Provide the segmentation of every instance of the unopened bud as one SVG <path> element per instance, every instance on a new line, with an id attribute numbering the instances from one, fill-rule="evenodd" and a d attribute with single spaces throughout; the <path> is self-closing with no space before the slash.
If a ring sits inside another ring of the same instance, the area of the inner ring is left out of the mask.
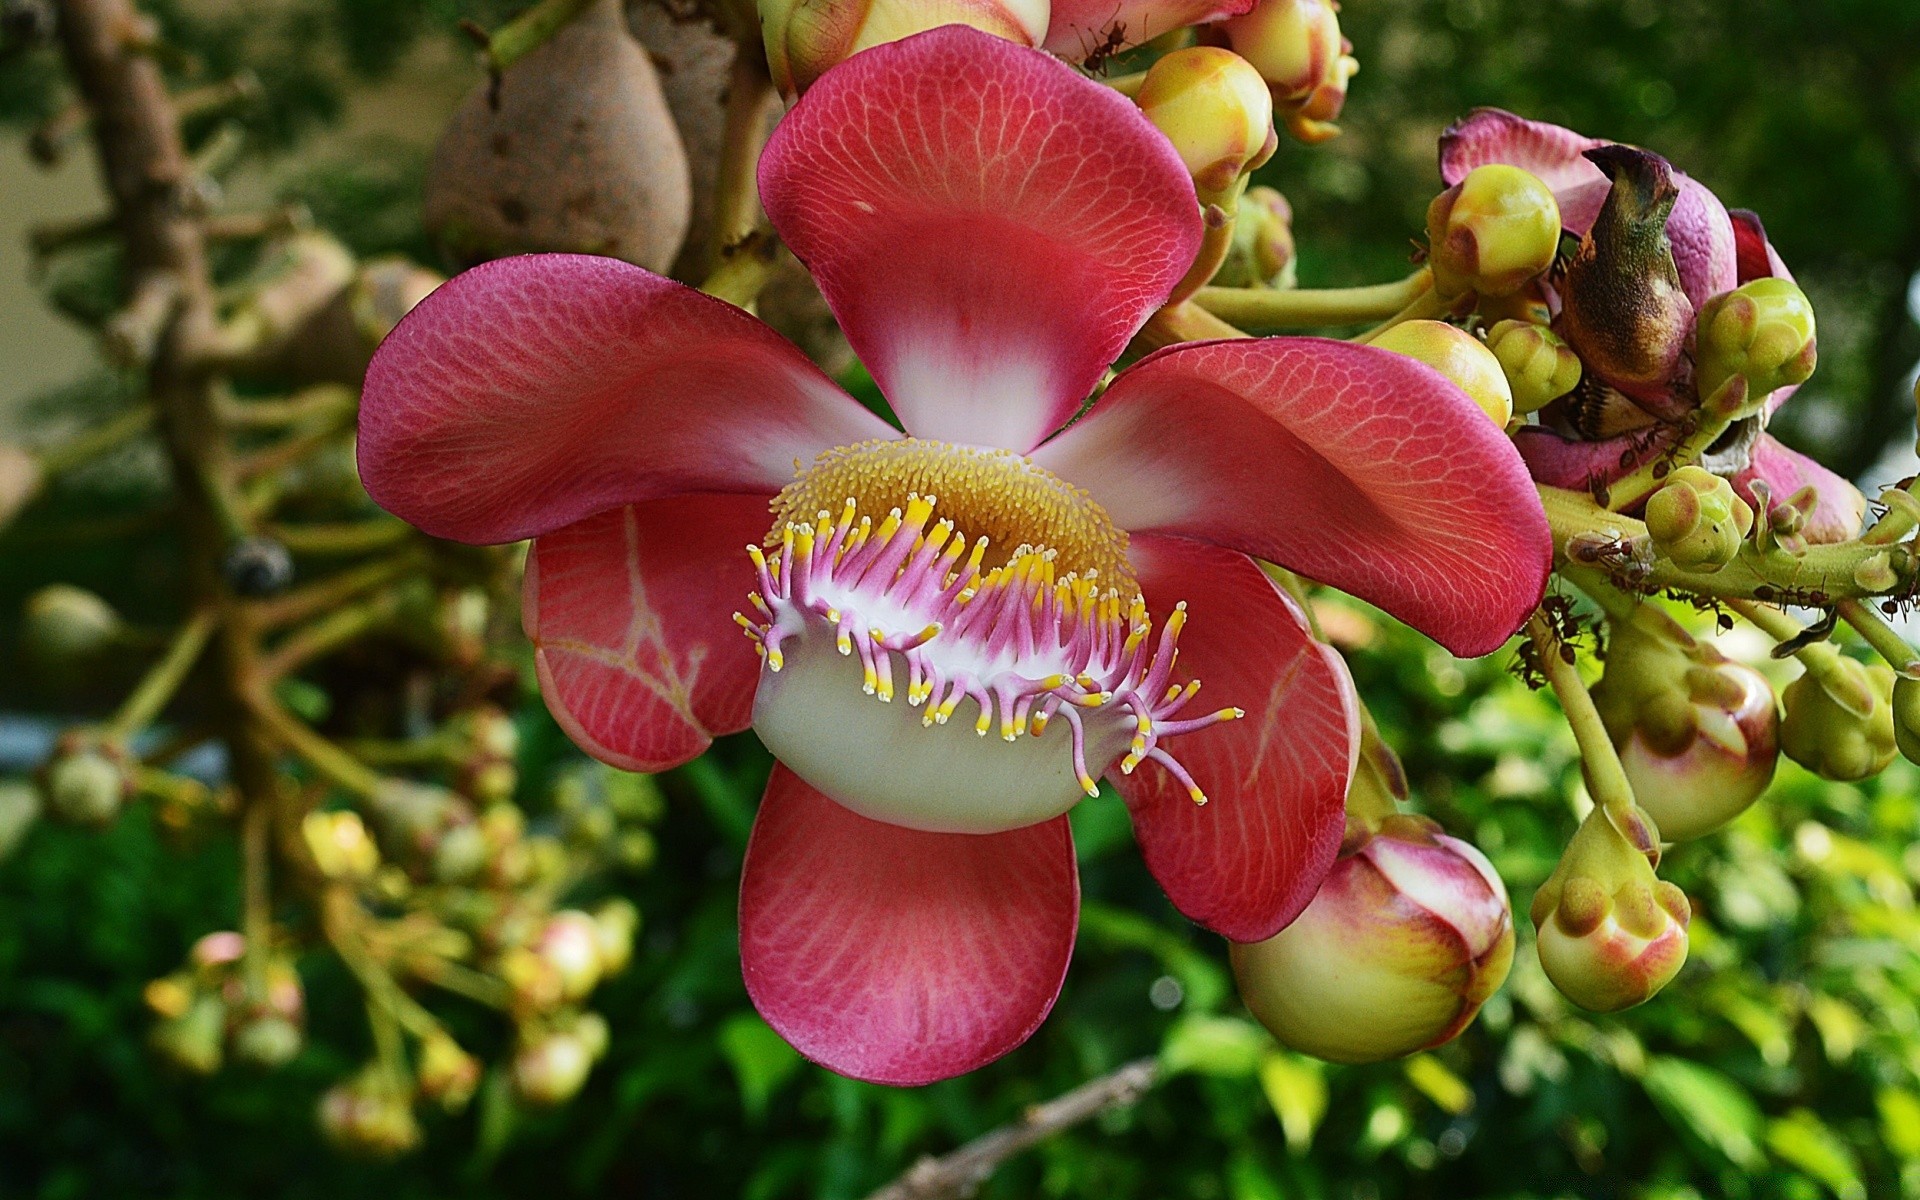
<path id="1" fill-rule="evenodd" d="M 1462 181 L 1438 195 L 1428 208 L 1427 227 L 1435 289 L 1444 298 L 1472 292 L 1493 297 L 1517 291 L 1550 268 L 1558 251 L 1561 229 L 1560 212 L 1552 191 L 1537 177 L 1517 167 L 1496 163 L 1475 167 Z"/>
<path id="2" fill-rule="evenodd" d="M 125 626 L 119 614 L 96 594 L 67 584 L 54 584 L 33 593 L 23 608 L 22 649 L 36 670 L 51 677 L 71 671 L 85 671 L 116 645 Z"/>
<path id="3" fill-rule="evenodd" d="M 375 346 L 388 335 L 403 317 L 445 281 L 443 277 L 404 258 L 395 256 L 370 260 L 362 265 L 350 294 L 350 304 L 355 326 L 368 346 Z"/>
<path id="4" fill-rule="evenodd" d="M 39 793 L 27 783 L 11 780 L 0 780 L 0 864 L 4 863 L 22 843 L 40 815 L 42 806 Z"/>
<path id="5" fill-rule="evenodd" d="M 379 850 L 356 812 L 340 810 L 311 812 L 302 821 L 302 835 L 317 868 L 326 878 L 344 881 L 358 881 L 370 878 L 380 864 Z"/>
<path id="6" fill-rule="evenodd" d="M 1271 187 L 1255 186 L 1247 189 L 1240 199 L 1233 237 L 1224 262 L 1211 281 L 1217 286 L 1290 289 L 1295 283 L 1295 246 L 1291 226 L 1292 217 L 1290 205 L 1281 193 Z"/>
<path id="7" fill-rule="evenodd" d="M 1810 669 L 1783 691 L 1785 711 L 1780 730 L 1781 749 L 1797 763 L 1825 779 L 1852 783 L 1875 775 L 1886 768 L 1898 750 L 1893 707 L 1894 672 L 1883 663 L 1866 664 L 1838 655 L 1818 669 Z"/>
<path id="8" fill-rule="evenodd" d="M 344 1153 L 360 1157 L 385 1159 L 403 1154 L 417 1147 L 422 1135 L 412 1109 L 412 1099 L 407 1083 L 376 1065 L 368 1067 L 353 1079 L 334 1086 L 321 1096 L 318 1107 L 319 1124 L 328 1141 Z"/>
<path id="9" fill-rule="evenodd" d="M 44 473 L 38 458 L 24 449 L 7 442 L 0 442 L 0 529 L 5 529 L 22 509 L 37 496 L 44 481 Z"/>
<path id="10" fill-rule="evenodd" d="M 1220 47 L 1196 46 L 1173 51 L 1158 60 L 1148 71 L 1135 98 L 1142 111 L 1176 149 L 1202 193 L 1223 193 L 1243 174 L 1266 161 L 1277 147 L 1271 95 L 1259 72 L 1238 54 Z"/>
<path id="11" fill-rule="evenodd" d="M 1514 946 L 1511 913 L 1502 881 L 1478 850 L 1418 818 L 1394 815 L 1382 823 L 1379 834 L 1337 861 L 1315 898 L 1296 921 L 1271 940 L 1231 946 L 1234 971 L 1247 1007 L 1281 1042 L 1298 1051 L 1338 1062 L 1371 1062 L 1403 1056 L 1450 1040 L 1466 1027 L 1508 974 Z"/>
<path id="12" fill-rule="evenodd" d="M 592 915 L 576 910 L 565 910 L 554 914 L 538 936 L 532 949 L 553 967 L 559 979 L 562 1000 L 577 1001 L 589 994 L 602 976 L 598 925 Z"/>
<path id="13" fill-rule="evenodd" d="M 417 1082 L 421 1096 L 450 1112 L 460 1111 L 468 1104 L 478 1087 L 482 1073 L 481 1062 L 461 1048 L 452 1038 L 443 1032 L 436 1031 L 428 1035 L 422 1042 L 417 1072 Z"/>
<path id="14" fill-rule="evenodd" d="M 1259 0 L 1250 11 L 1223 23 L 1233 50 L 1251 63 L 1271 88 L 1275 112 L 1296 138 L 1312 144 L 1339 134 L 1335 123 L 1344 105 L 1348 84 L 1359 66 L 1339 28 L 1336 4 L 1329 0 Z"/>
<path id="15" fill-rule="evenodd" d="M 272 1069 L 283 1065 L 297 1056 L 304 1042 L 299 1024 L 283 1016 L 266 1014 L 247 1021 L 236 1030 L 233 1041 L 234 1057 L 240 1062 L 263 1069 Z"/>
<path id="16" fill-rule="evenodd" d="M 559 968 L 547 957 L 532 949 L 521 947 L 511 947 L 501 953 L 495 969 L 512 993 L 516 1010 L 529 1013 L 545 1013 L 556 1009 L 563 1002 L 566 992 Z"/>
<path id="17" fill-rule="evenodd" d="M 1800 288 L 1789 279 L 1772 277 L 1753 280 L 1730 292 L 1713 297 L 1701 309 L 1695 327 L 1696 378 L 1700 396 L 1710 396 L 1731 377 L 1740 376 L 1747 382 L 1747 407 L 1757 409 L 1772 391 L 1804 382 L 1813 372 L 1817 358 L 1815 320 L 1811 304 Z"/>
<path id="18" fill-rule="evenodd" d="M 1685 466 L 1670 473 L 1665 484 L 1648 499 L 1644 517 L 1656 551 L 1684 569 L 1710 573 L 1720 570 L 1735 557 L 1745 537 L 1752 531 L 1754 510 L 1734 492 L 1730 482 L 1697 466 Z"/>
<path id="19" fill-rule="evenodd" d="M 49 813 L 62 821 L 100 829 L 112 823 L 134 793 L 134 783 L 125 753 L 113 746 L 68 738 L 43 769 L 41 783 Z"/>
<path id="20" fill-rule="evenodd" d="M 963 24 L 1026 46 L 1038 46 L 1046 34 L 1052 9 L 1048 0 L 758 0 L 769 70 L 776 85 L 788 97 L 803 91 L 829 69 L 862 50 L 945 25 Z"/>
<path id="21" fill-rule="evenodd" d="M 1421 361 L 1434 368 L 1472 398 L 1496 426 L 1504 427 L 1513 414 L 1513 398 L 1506 374 L 1497 358 L 1479 339 L 1446 322 L 1431 320 L 1412 320 L 1398 323 L 1372 339 L 1370 345 Z"/>
<path id="22" fill-rule="evenodd" d="M 161 1020 L 151 1031 L 150 1042 L 155 1052 L 171 1065 L 194 1074 L 211 1074 L 219 1069 L 223 1058 L 223 1045 L 227 1015 L 226 1008 L 217 996 L 203 993 L 194 998 L 182 1014 Z"/>
<path id="23" fill-rule="evenodd" d="M 1578 355 L 1557 335 L 1543 325 L 1519 320 L 1502 320 L 1489 330 L 1487 344 L 1505 373 L 1512 392 L 1514 410 L 1518 413 L 1530 413 L 1569 393 L 1580 382 L 1582 367 Z"/>
<path id="24" fill-rule="evenodd" d="M 1897 746 L 1900 754 L 1911 762 L 1920 763 L 1920 682 L 1903 676 L 1896 680 L 1891 695 L 1891 700 Z M 0 860 L 4 860 L 4 851 L 0 849 Z M 3 835 L 0 835 L 0 846 L 4 846 Z"/>
<path id="25" fill-rule="evenodd" d="M 284 544 L 267 536 L 249 536 L 235 543 L 227 552 L 221 566 L 223 576 L 228 586 L 238 595 L 257 598 L 271 596 L 285 589 L 294 579 L 294 564 L 290 553 Z"/>
<path id="26" fill-rule="evenodd" d="M 240 932 L 229 930 L 221 930 L 208 933 L 197 939 L 188 952 L 188 962 L 202 973 L 214 972 L 218 968 L 226 967 L 240 960 L 246 952 L 246 939 Z"/>
<path id="27" fill-rule="evenodd" d="M 640 911 L 628 900 L 615 898 L 601 905 L 593 914 L 597 945 L 603 974 L 609 977 L 623 970 L 631 960 L 635 936 L 640 924 Z"/>
<path id="28" fill-rule="evenodd" d="M 590 1046 L 573 1031 L 546 1033 L 522 1045 L 516 1053 L 511 1064 L 510 1076 L 516 1095 L 527 1104 L 538 1106 L 550 1106 L 563 1103 L 578 1093 L 591 1070 L 593 1059 Z"/>
<path id="29" fill-rule="evenodd" d="M 1532 908 L 1540 960 L 1550 980 L 1571 1002 L 1593 1012 L 1613 1012 L 1645 1002 L 1671 981 L 1686 961 L 1691 910 L 1684 894 L 1672 884 L 1656 879 L 1644 849 L 1619 832 L 1599 806 L 1589 813 L 1550 879 L 1536 893 Z"/>
<path id="30" fill-rule="evenodd" d="M 1504 296 L 1479 296 L 1476 309 L 1485 325 L 1493 326 L 1510 321 L 1542 327 L 1550 325 L 1553 315 L 1543 282 L 1544 276 L 1524 285 L 1514 292 Z"/>

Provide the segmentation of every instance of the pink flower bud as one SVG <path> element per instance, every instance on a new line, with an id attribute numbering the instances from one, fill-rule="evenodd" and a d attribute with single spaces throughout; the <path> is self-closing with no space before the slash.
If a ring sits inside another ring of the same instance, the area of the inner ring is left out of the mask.
<path id="1" fill-rule="evenodd" d="M 598 926 L 591 915 L 575 910 L 567 910 L 555 914 L 542 930 L 533 947 L 534 951 L 552 967 L 558 979 L 563 1001 L 583 999 L 601 979 L 603 967 Z"/>
<path id="2" fill-rule="evenodd" d="M 527 1104 L 550 1106 L 563 1103 L 577 1094 L 590 1072 L 593 1061 L 592 1048 L 587 1041 L 571 1031 L 546 1033 L 523 1045 L 516 1054 L 511 1064 L 511 1078 L 516 1094 Z"/>
<path id="3" fill-rule="evenodd" d="M 1487 860 L 1473 846 L 1439 832 L 1431 822 L 1398 814 L 1381 822 L 1380 833 L 1337 861 L 1315 899 L 1295 922 L 1271 940 L 1232 947 L 1233 964 L 1244 1000 L 1257 1018 L 1287 1046 L 1334 1062 L 1368 1062 L 1400 1057 L 1450 1040 L 1464 1029 L 1507 976 L 1513 953 L 1512 919 L 1505 888 Z"/>
<path id="4" fill-rule="evenodd" d="M 465 1051 L 447 1034 L 442 1032 L 429 1035 L 422 1043 L 416 1077 L 421 1095 L 449 1112 L 460 1111 L 470 1101 L 480 1082 L 482 1071 L 480 1062 Z"/>
<path id="5" fill-rule="evenodd" d="M 1573 839 L 1554 873 L 1535 895 L 1531 914 L 1537 928 L 1537 951 L 1548 978 L 1570 1001 L 1593 1012 L 1613 1012 L 1642 1003 L 1670 982 L 1687 960 L 1690 907 L 1681 889 L 1654 876 L 1650 859 L 1658 858 L 1657 835 L 1639 813 L 1630 814 L 1631 840 L 1616 827 L 1602 808 L 1594 808 Z"/>

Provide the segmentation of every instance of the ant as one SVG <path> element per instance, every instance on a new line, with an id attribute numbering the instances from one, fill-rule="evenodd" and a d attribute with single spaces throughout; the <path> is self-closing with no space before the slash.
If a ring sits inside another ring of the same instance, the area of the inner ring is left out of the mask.
<path id="1" fill-rule="evenodd" d="M 1102 40 L 1084 55 L 1083 67 L 1095 76 L 1107 75 L 1109 61 L 1126 45 L 1126 23 L 1117 21 L 1106 30 Z"/>

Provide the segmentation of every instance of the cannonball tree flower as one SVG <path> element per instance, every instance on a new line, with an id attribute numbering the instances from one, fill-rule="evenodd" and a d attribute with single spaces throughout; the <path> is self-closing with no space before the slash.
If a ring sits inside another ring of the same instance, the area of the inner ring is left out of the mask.
<path id="1" fill-rule="evenodd" d="M 1127 803 L 1148 865 L 1181 912 L 1234 940 L 1270 937 L 1310 901 L 1338 848 L 1357 743 L 1355 698 L 1343 665 L 1253 559 L 1269 559 L 1369 599 L 1463 655 L 1496 649 L 1540 598 L 1550 555 L 1549 532 L 1521 460 L 1470 399 L 1423 364 L 1367 347 L 1310 339 L 1254 339 L 1172 346 L 1121 372 L 1079 420 L 1085 397 L 1194 259 L 1202 221 L 1186 167 L 1129 101 L 1051 58 L 969 29 L 945 28 L 865 51 L 822 77 L 780 124 L 759 165 L 759 190 L 776 230 L 804 262 L 905 428 L 897 429 L 850 399 L 797 350 L 738 308 L 623 263 L 578 255 L 513 258 L 474 268 L 435 293 L 383 345 L 367 380 L 359 447 L 370 494 L 430 534 L 475 543 L 531 538 L 523 610 L 547 704 L 582 748 L 616 767 L 658 772 L 698 756 L 716 736 L 752 727 L 779 759 L 758 813 L 741 881 L 741 959 L 750 996 L 771 1025 L 811 1059 L 859 1078 L 908 1085 L 960 1074 L 1007 1052 L 1037 1028 L 1059 991 L 1075 934 L 1079 887 L 1066 812 L 1108 778 Z"/>
<path id="2" fill-rule="evenodd" d="M 1602 353 L 1578 345 L 1594 383 L 1611 385 L 1603 389 L 1583 387 L 1543 412 L 1544 424 L 1521 430 L 1515 438 L 1536 479 L 1555 486 L 1582 490 L 1620 478 L 1674 446 L 1701 397 L 1691 377 L 1693 318 L 1715 298 L 1758 279 L 1793 279 L 1754 213 L 1727 210 L 1711 190 L 1650 152 L 1610 152 L 1618 144 L 1495 109 L 1479 109 L 1447 130 L 1439 143 L 1440 173 L 1449 187 L 1459 183 L 1476 167 L 1491 163 L 1515 165 L 1539 177 L 1555 193 L 1565 231 L 1580 237 L 1593 231 L 1616 188 L 1641 186 L 1648 194 L 1615 196 L 1616 216 L 1670 205 L 1663 228 L 1680 294 L 1658 330 L 1634 332 L 1630 340 L 1640 350 L 1657 341 L 1670 345 L 1665 369 L 1648 378 L 1631 369 L 1609 372 Z M 1741 497 L 1764 512 L 1771 510 L 1754 486 L 1757 481 L 1775 505 L 1806 485 L 1815 487 L 1821 500 L 1805 531 L 1810 541 L 1840 541 L 1857 533 L 1865 502 L 1853 485 L 1764 432 L 1769 417 L 1798 390 L 1794 384 L 1773 390 L 1755 415 L 1738 423 L 1708 457 L 1707 466 L 1730 477 Z M 1566 296 L 1555 296 L 1556 312 L 1564 312 Z"/>
<path id="3" fill-rule="evenodd" d="M 1220 20 L 1250 10 L 1256 0 L 1053 0 L 1042 47 L 1060 57 L 1076 62 L 1099 58 L 1143 44 L 1176 29 Z"/>

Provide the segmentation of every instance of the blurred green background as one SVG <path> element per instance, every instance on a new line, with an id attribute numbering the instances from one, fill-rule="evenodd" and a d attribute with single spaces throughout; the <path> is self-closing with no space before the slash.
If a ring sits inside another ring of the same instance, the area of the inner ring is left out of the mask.
<path id="1" fill-rule="evenodd" d="M 635 965 L 596 993 L 613 1045 L 578 1100 L 551 1115 L 516 1119 L 490 1105 L 431 1124 L 425 1149 L 393 1165 L 356 1164 L 332 1154 L 314 1130 L 314 1096 L 364 1057 L 365 1035 L 352 982 L 330 955 L 302 960 L 312 1016 L 308 1049 L 281 1072 L 179 1079 L 149 1057 L 141 987 L 176 966 L 193 938 L 234 923 L 237 881 L 230 843 L 164 840 L 141 808 L 102 835 L 41 824 L 0 868 L 0 1197 L 472 1196 L 861 1197 L 926 1153 L 939 1153 L 1128 1058 L 1160 1052 L 1176 1077 L 1143 1100 L 1010 1163 L 982 1191 L 987 1197 L 1185 1198 L 1920 1197 L 1920 850 L 1920 774 L 1902 762 L 1867 789 L 1824 783 L 1786 763 L 1770 797 L 1724 834 L 1675 850 L 1665 870 L 1695 901 L 1692 961 L 1670 989 L 1640 1010 L 1599 1020 L 1576 1014 L 1543 980 L 1524 918 L 1514 977 L 1459 1042 L 1402 1064 L 1334 1069 L 1277 1050 L 1237 1006 L 1221 942 L 1179 919 L 1138 862 L 1119 801 L 1109 795 L 1075 810 L 1086 898 L 1079 951 L 1055 1015 L 1026 1047 L 974 1076 L 910 1092 L 852 1083 L 801 1063 L 751 1012 L 738 973 L 734 910 L 739 862 L 767 760 L 749 734 L 661 780 L 668 802 L 652 871 L 608 881 L 645 914 Z M 1262 175 L 1294 201 L 1303 284 L 1351 284 L 1398 277 L 1435 186 L 1433 138 L 1473 104 L 1493 104 L 1661 150 L 1735 206 L 1754 208 L 1819 308 L 1822 367 L 1777 426 L 1787 439 L 1856 477 L 1914 434 L 1908 376 L 1920 349 L 1909 293 L 1920 264 L 1920 6 L 1909 0 L 1718 4 L 1697 0 L 1352 0 L 1342 18 L 1361 62 L 1339 140 L 1310 149 L 1288 143 Z M 240 114 L 259 157 L 229 185 L 240 196 L 298 199 L 358 251 L 431 255 L 419 232 L 419 185 L 433 134 L 477 73 L 454 23 L 498 20 L 505 7 L 444 0 L 173 0 L 152 7 L 209 78 L 251 68 L 264 98 Z M 1550 701 L 1518 685 L 1504 656 L 1461 664 L 1383 619 L 1360 613 L 1347 649 L 1357 680 L 1412 776 L 1416 805 L 1489 853 L 1522 915 L 1573 826 L 1579 783 L 1571 742 Z M 35 274 L 20 246 L 28 225 L 92 212 L 98 202 L 83 151 L 49 177 L 27 162 L 24 134 L 65 100 L 54 57 L 41 51 L 1 65 L 0 431 L 56 425 L 123 389 L 42 297 L 86 282 Z M 72 545 L 31 528 L 0 537 L 0 641 L 11 638 L 19 597 L 56 578 L 88 581 L 137 618 L 154 618 L 172 571 L 165 543 Z M 527 686 L 521 698 L 523 796 L 537 818 L 548 781 L 580 762 Z M 112 506 L 141 489 L 135 469 L 59 503 Z M 46 707 L 6 671 L 0 712 Z M 454 1010 L 477 1050 L 505 1034 Z"/>

